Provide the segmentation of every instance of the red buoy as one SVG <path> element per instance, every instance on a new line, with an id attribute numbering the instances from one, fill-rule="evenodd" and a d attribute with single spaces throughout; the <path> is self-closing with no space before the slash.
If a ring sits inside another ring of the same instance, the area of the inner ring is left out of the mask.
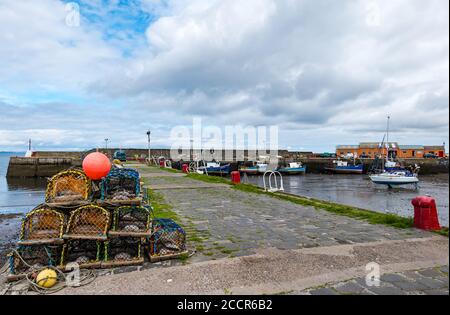
<path id="1" fill-rule="evenodd" d="M 109 172 L 111 168 L 111 163 L 109 159 L 105 154 L 97 152 L 93 152 L 86 156 L 83 161 L 82 166 L 85 173 L 91 180 L 99 180 L 106 176 Z"/>

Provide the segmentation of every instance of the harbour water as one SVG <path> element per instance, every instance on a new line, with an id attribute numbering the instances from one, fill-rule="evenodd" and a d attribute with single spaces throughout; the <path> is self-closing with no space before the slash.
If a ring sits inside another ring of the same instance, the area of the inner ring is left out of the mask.
<path id="1" fill-rule="evenodd" d="M 315 174 L 308 174 L 297 176 L 283 176 L 285 192 L 348 205 L 386 213 L 391 213 L 406 217 L 413 216 L 413 207 L 410 200 L 420 195 L 429 195 L 436 199 L 439 215 L 441 225 L 449 227 L 449 175 L 447 174 L 420 176 L 421 181 L 417 190 L 412 186 L 407 186 L 391 189 L 373 184 L 366 175 L 337 175 Z M 263 181 L 262 176 L 248 176 L 242 180 L 263 187 Z"/>
<path id="2" fill-rule="evenodd" d="M 45 194 L 46 183 L 46 179 L 36 179 L 28 178 L 24 179 L 20 178 L 6 178 L 6 173 L 10 156 L 23 156 L 25 152 L 0 152 L 0 214 L 8 214 L 25 213 L 27 212 L 39 204 L 43 202 Z"/>

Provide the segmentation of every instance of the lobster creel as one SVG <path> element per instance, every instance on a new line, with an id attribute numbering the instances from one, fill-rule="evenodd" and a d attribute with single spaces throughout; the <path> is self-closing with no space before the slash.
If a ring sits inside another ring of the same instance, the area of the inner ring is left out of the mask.
<path id="1" fill-rule="evenodd" d="M 85 175 L 83 171 L 77 170 L 67 170 L 59 173 L 51 178 L 47 186 L 45 198 L 46 203 L 63 204 L 85 202 L 89 199 L 91 192 L 91 180 Z"/>

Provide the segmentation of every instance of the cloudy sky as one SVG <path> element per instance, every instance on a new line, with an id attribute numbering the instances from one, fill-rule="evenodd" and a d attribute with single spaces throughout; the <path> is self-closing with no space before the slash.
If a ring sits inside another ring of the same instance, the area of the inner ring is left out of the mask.
<path id="1" fill-rule="evenodd" d="M 440 144 L 449 142 L 449 2 L 445 0 L 347 0 L 127 0 L 81 0 L 72 2 L 56 0 L 0 0 L 0 150 L 25 150 L 28 138 L 32 138 L 34 149 L 86 149 L 103 145 L 106 137 L 110 138 L 112 147 L 146 147 L 146 129 L 151 128 L 154 146 L 168 146 L 170 129 L 178 125 L 191 126 L 193 117 L 201 117 L 205 125 L 280 126 L 279 146 L 293 150 L 332 151 L 337 144 L 351 144 L 363 141 L 382 141 L 387 115 L 392 117 L 392 139 L 404 144 Z M 76 13 L 79 7 L 79 24 Z"/>

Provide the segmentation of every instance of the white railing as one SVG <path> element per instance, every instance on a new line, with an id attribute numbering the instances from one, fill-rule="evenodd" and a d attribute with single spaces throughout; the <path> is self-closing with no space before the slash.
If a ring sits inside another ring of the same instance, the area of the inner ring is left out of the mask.
<path id="1" fill-rule="evenodd" d="M 200 161 L 195 161 L 190 163 L 189 168 L 189 172 L 191 173 L 195 173 L 208 175 L 207 166 L 207 165 L 206 161 L 202 160 Z M 200 165 L 203 164 L 203 166 Z"/>
<path id="2" fill-rule="evenodd" d="M 281 173 L 277 171 L 266 171 L 263 176 L 263 183 L 265 191 L 272 192 L 284 191 L 283 178 Z M 268 180 L 266 183 L 266 177 L 268 174 Z M 268 182 L 268 187 L 267 185 Z"/>

